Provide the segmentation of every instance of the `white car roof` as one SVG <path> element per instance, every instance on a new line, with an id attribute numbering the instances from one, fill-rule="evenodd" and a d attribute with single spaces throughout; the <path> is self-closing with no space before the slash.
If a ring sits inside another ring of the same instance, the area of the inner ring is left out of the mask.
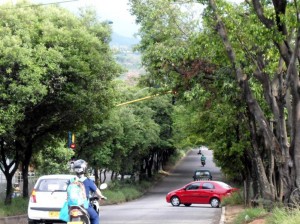
<path id="1" fill-rule="evenodd" d="M 75 175 L 67 174 L 54 174 L 50 175 L 44 175 L 38 178 L 41 179 L 72 179 L 70 178 L 75 177 Z"/>

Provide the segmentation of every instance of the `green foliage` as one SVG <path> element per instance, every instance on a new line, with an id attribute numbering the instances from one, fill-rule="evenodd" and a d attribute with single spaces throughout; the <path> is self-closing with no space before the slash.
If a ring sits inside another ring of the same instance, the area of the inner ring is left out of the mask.
<path id="1" fill-rule="evenodd" d="M 88 9 L 82 11 L 79 17 L 60 7 L 52 5 L 33 7 L 27 7 L 28 2 L 21 2 L 15 5 L 1 5 L 0 9 L 1 13 L 0 35 L 1 39 L 0 50 L 0 68 L 1 72 L 0 81 L 1 98 L 0 107 L 0 133 L 1 141 L 6 143 L 1 149 L 1 155 L 6 158 L 10 158 L 18 166 L 21 159 L 23 167 L 28 167 L 31 161 L 31 156 L 41 151 L 41 155 L 36 155 L 37 163 L 41 161 L 42 156 L 47 153 L 55 151 L 64 158 L 69 159 L 61 147 L 49 147 L 50 138 L 66 139 L 68 131 L 76 132 L 104 118 L 113 105 L 113 98 L 114 94 L 112 81 L 122 71 L 120 67 L 114 60 L 109 44 L 111 30 L 109 26 L 99 21 L 95 13 Z M 45 165 L 50 165 L 51 169 L 40 168 L 43 173 L 61 172 L 67 171 L 66 167 L 60 168 L 57 164 L 67 164 L 65 160 L 54 156 L 55 161 L 45 160 Z M 2 161 L 7 161 L 3 157 Z"/>
<path id="2" fill-rule="evenodd" d="M 64 121 L 68 123 L 69 128 L 84 122 L 92 122 L 94 118 L 100 118 L 109 106 L 109 99 L 112 94 L 110 82 L 120 70 L 116 63 L 112 59 L 112 54 L 109 49 L 109 45 L 105 38 L 110 34 L 108 28 L 97 21 L 90 11 L 83 12 L 80 19 L 63 9 L 55 6 L 39 7 L 26 7 L 26 11 L 23 7 L 11 7 L 1 11 L 2 27 L 0 31 L 2 41 L 0 46 L 1 58 L 0 64 L 2 72 L 0 86 L 5 105 L 0 106 L 4 121 L 0 124 L 13 125 L 17 122 L 21 122 L 24 116 L 32 116 L 43 117 L 44 127 L 48 127 L 54 124 L 60 117 L 64 117 Z M 47 108 L 47 113 L 44 113 L 41 108 Z M 14 122 L 5 118 L 15 118 Z M 102 105 L 102 110 L 97 109 Z M 25 114 L 25 108 L 29 108 Z"/>
<path id="3" fill-rule="evenodd" d="M 28 199 L 25 199 L 21 197 L 17 197 L 12 199 L 12 203 L 8 205 L 6 203 L 5 205 L 3 201 L 0 201 L 0 217 L 12 216 L 17 215 L 23 215 L 27 213 L 28 203 Z"/>
<path id="4" fill-rule="evenodd" d="M 224 197 L 226 198 L 222 199 L 222 204 L 223 206 L 230 205 L 240 205 L 244 204 L 243 192 L 239 191 L 240 192 L 236 192 L 232 193 L 229 197 Z"/>
<path id="5" fill-rule="evenodd" d="M 254 220 L 256 218 L 267 216 L 268 212 L 262 208 L 258 207 L 256 208 L 252 208 L 246 209 L 235 218 L 234 223 L 237 224 L 241 224 L 247 222 L 251 221 L 249 220 Z"/>
<path id="6" fill-rule="evenodd" d="M 293 209 L 283 208 L 275 208 L 272 212 L 272 216 L 268 217 L 267 222 L 267 223 L 278 224 L 296 224 L 300 222 L 300 208 L 298 207 Z"/>
<path id="7" fill-rule="evenodd" d="M 35 167 L 35 171 L 37 175 L 61 174 L 71 173 L 70 172 L 70 166 L 69 162 L 73 156 L 74 154 L 73 150 L 70 149 L 66 147 L 66 145 L 65 141 L 59 141 L 58 139 L 54 139 L 53 141 L 48 142 L 49 145 L 43 150 L 38 152 L 34 157 L 32 163 Z"/>
<path id="8" fill-rule="evenodd" d="M 122 191 L 106 190 L 105 192 L 105 196 L 109 199 L 106 201 L 101 203 L 109 204 L 113 204 L 126 202 L 127 200 L 126 201 L 126 196 Z"/>

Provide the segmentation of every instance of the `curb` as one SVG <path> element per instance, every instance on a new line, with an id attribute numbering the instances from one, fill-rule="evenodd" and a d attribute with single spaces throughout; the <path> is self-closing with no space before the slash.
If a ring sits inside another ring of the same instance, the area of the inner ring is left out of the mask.
<path id="1" fill-rule="evenodd" d="M 219 224 L 225 224 L 225 206 L 222 206 L 222 211 L 221 218 Z"/>

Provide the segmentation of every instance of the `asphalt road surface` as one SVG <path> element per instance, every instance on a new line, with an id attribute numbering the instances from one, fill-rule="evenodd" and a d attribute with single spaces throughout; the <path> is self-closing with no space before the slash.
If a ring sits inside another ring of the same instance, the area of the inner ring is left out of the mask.
<path id="1" fill-rule="evenodd" d="M 161 224 L 217 224 L 220 222 L 221 214 L 221 208 L 213 208 L 209 205 L 205 205 L 193 204 L 189 207 L 182 205 L 178 207 L 173 207 L 171 204 L 167 203 L 165 198 L 167 193 L 172 190 L 179 188 L 193 180 L 192 178 L 194 170 L 201 167 L 200 157 L 197 153 L 199 149 L 193 149 L 176 166 L 172 171 L 169 176 L 164 177 L 164 179 L 153 187 L 149 192 L 142 197 L 136 200 L 118 205 L 101 206 L 101 212 L 100 222 L 102 224 L 150 224 L 154 223 Z M 220 170 L 216 168 L 212 160 L 212 151 L 208 150 L 202 150 L 202 153 L 207 157 L 205 167 L 211 171 L 214 180 L 222 180 Z"/>

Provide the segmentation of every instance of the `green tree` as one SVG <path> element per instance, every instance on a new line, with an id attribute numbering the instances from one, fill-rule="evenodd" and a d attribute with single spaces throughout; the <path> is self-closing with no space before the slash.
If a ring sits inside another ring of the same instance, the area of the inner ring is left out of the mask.
<path id="1" fill-rule="evenodd" d="M 69 173 L 71 169 L 70 164 L 71 159 L 74 155 L 74 151 L 73 150 L 66 147 L 65 141 L 64 139 L 60 140 L 56 138 L 53 138 L 52 141 L 48 139 L 47 144 L 49 145 L 44 144 L 45 149 L 33 155 L 31 165 L 33 165 L 35 169 L 35 173 L 37 176 L 41 175 L 58 174 L 62 174 Z"/>
<path id="2" fill-rule="evenodd" d="M 1 98 L 0 102 L 1 126 L 1 159 L 4 169 L 10 168 L 4 165 L 7 157 L 13 160 L 16 166 L 21 162 L 24 183 L 23 196 L 28 197 L 28 181 L 27 176 L 29 164 L 33 155 L 44 148 L 36 146 L 51 136 L 60 136 L 60 138 L 67 138 L 67 131 L 77 131 L 84 125 L 88 125 L 104 118 L 112 105 L 113 89 L 112 81 L 120 71 L 113 58 L 109 45 L 111 29 L 108 25 L 97 20 L 95 13 L 90 10 L 83 11 L 80 18 L 63 9 L 55 6 L 35 7 L 25 7 L 25 3 L 19 3 L 14 6 L 8 5 L 1 5 L 1 20 L 0 35 L 2 40 L 0 46 L 0 66 L 1 76 L 0 80 Z M 9 181 L 14 173 L 4 172 L 8 181 L 7 204 L 10 200 L 10 188 Z M 11 135 L 12 140 L 6 138 Z M 11 152 L 7 156 L 6 152 Z"/>
<path id="3" fill-rule="evenodd" d="M 89 163 L 96 171 L 106 169 L 111 170 L 113 179 L 120 174 L 122 178 L 126 174 L 140 174 L 140 178 L 151 177 L 153 173 L 161 169 L 166 162 L 169 155 L 173 152 L 172 131 L 172 120 L 170 115 L 172 111 L 170 96 L 167 95 L 163 96 L 154 97 L 147 100 L 142 100 L 134 103 L 130 103 L 115 107 L 107 119 L 102 122 L 89 127 L 85 130 L 83 135 L 78 136 L 79 146 L 77 155 L 82 158 L 89 160 Z M 116 81 L 117 85 L 118 94 L 117 98 L 119 103 L 127 102 L 145 97 L 150 94 L 148 88 L 129 85 L 123 81 Z M 94 158 L 92 161 L 91 156 Z"/>

